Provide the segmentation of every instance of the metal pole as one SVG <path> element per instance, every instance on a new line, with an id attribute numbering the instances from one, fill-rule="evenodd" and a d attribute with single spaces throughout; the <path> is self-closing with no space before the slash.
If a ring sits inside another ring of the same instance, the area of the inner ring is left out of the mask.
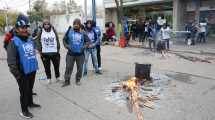
<path id="1" fill-rule="evenodd" d="M 5 23 L 6 25 L 5 32 L 8 32 L 8 8 L 6 8 L 5 13 Z"/>
<path id="2" fill-rule="evenodd" d="M 85 0 L 84 7 L 85 7 L 84 10 L 85 14 L 84 12 L 85 18 L 85 22 L 87 19 L 87 0 Z"/>
<path id="3" fill-rule="evenodd" d="M 8 32 L 8 10 L 9 8 L 7 2 L 2 0 L 5 4 L 6 8 L 5 6 L 5 18 L 6 30 L 4 31 Z"/>
<path id="4" fill-rule="evenodd" d="M 93 21 L 96 21 L 96 1 L 94 0 L 92 0 L 92 13 Z"/>
<path id="5" fill-rule="evenodd" d="M 29 0 L 29 10 L 31 13 L 31 0 Z"/>

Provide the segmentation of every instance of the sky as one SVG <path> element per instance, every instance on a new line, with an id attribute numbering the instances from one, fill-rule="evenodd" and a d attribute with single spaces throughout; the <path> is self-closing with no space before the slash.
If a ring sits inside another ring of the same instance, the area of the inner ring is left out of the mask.
<path id="1" fill-rule="evenodd" d="M 10 10 L 16 10 L 21 12 L 26 13 L 26 12 L 29 8 L 29 0 L 0 0 L 0 9 L 3 9 L 7 7 L 5 6 L 8 6 Z M 84 0 L 74 0 L 78 5 L 82 5 L 82 9 L 84 6 Z M 57 1 L 58 2 L 62 0 L 47 0 L 45 1 L 49 4 L 52 4 Z M 104 0 L 96 0 L 97 4 L 97 6 L 98 6 L 102 5 L 103 1 Z M 88 2 L 88 6 L 89 4 L 88 8 L 91 4 L 91 0 L 87 0 Z M 64 0 L 67 2 L 70 0 Z M 37 1 L 35 0 L 30 0 L 33 1 Z"/>

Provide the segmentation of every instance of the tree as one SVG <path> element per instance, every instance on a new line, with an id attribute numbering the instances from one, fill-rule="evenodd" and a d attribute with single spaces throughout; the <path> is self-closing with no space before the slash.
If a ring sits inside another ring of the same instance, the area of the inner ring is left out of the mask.
<path id="1" fill-rule="evenodd" d="M 19 12 L 15 11 L 8 11 L 7 14 L 8 19 L 7 24 L 10 26 L 14 26 L 16 22 L 17 17 L 19 14 Z M 5 30 L 6 24 L 6 20 L 5 22 L 6 18 L 6 13 L 0 13 L 0 28 L 1 30 L 0 31 L 4 32 L 2 31 L 6 32 L 3 30 Z"/>
<path id="2" fill-rule="evenodd" d="M 37 21 L 35 22 L 42 21 L 44 18 L 49 17 L 49 13 L 50 13 L 47 9 L 47 2 L 44 0 L 39 0 L 35 1 L 33 5 L 33 9 L 32 10 L 27 12 L 29 16 L 30 20 L 30 22 Z"/>
<path id="3" fill-rule="evenodd" d="M 0 32 L 3 32 L 6 25 L 5 18 L 5 16 L 1 14 L 0 17 Z"/>
<path id="4" fill-rule="evenodd" d="M 56 1 L 52 6 L 52 11 L 51 9 L 50 13 L 56 15 L 62 14 L 66 14 L 67 7 L 66 4 L 65 0 L 63 0 L 59 2 Z"/>
<path id="5" fill-rule="evenodd" d="M 123 19 L 124 15 L 123 10 L 123 0 L 115 0 L 117 12 L 118 18 L 118 22 L 119 22 L 121 26 L 120 37 L 124 38 L 125 37 L 124 34 L 124 30 L 123 23 L 124 23 Z"/>

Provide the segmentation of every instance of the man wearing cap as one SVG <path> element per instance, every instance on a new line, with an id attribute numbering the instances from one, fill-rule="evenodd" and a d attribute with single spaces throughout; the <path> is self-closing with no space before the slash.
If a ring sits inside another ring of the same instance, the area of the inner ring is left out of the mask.
<path id="1" fill-rule="evenodd" d="M 63 42 L 65 47 L 68 51 L 66 57 L 66 65 L 65 76 L 64 74 L 65 81 L 62 87 L 66 87 L 66 86 L 70 85 L 70 80 L 74 65 L 75 61 L 76 63 L 77 68 L 76 79 L 75 77 L 77 86 L 78 85 L 81 85 L 81 83 L 80 81 L 82 77 L 83 66 L 84 62 L 84 49 L 88 46 L 89 40 L 87 36 L 81 31 L 81 23 L 80 19 L 75 19 L 73 23 L 73 28 L 69 27 L 69 28 L 66 33 L 63 39 Z"/>
<path id="2" fill-rule="evenodd" d="M 35 46 L 32 39 L 29 37 L 30 35 L 28 31 L 29 23 L 29 18 L 24 15 L 19 15 L 17 19 L 15 29 L 16 33 L 12 40 L 8 45 L 7 50 L 7 60 L 10 71 L 16 79 L 17 82 L 19 87 L 20 94 L 20 98 L 21 110 L 20 115 L 25 118 L 32 118 L 33 114 L 29 112 L 28 107 L 33 108 L 40 107 L 40 105 L 36 104 L 33 102 L 32 91 L 34 84 L 36 72 L 38 68 L 38 63 L 36 57 Z"/>
<path id="3" fill-rule="evenodd" d="M 42 26 L 42 30 L 38 33 L 38 40 L 36 40 L 37 46 L 37 48 L 41 56 L 42 61 L 44 66 L 46 75 L 47 77 L 48 83 L 51 83 L 51 62 L 52 62 L 54 67 L 55 73 L 56 81 L 59 81 L 60 74 L 59 70 L 60 62 L 60 53 L 59 55 L 60 46 L 59 39 L 56 31 L 52 25 L 50 24 L 49 20 L 45 19 Z"/>

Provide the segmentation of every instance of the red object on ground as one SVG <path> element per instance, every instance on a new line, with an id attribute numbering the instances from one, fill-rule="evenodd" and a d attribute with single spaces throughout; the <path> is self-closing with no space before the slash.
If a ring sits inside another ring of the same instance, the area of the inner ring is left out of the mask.
<path id="1" fill-rule="evenodd" d="M 125 37 L 120 37 L 119 42 L 119 46 L 123 48 L 126 47 L 126 42 Z"/>

